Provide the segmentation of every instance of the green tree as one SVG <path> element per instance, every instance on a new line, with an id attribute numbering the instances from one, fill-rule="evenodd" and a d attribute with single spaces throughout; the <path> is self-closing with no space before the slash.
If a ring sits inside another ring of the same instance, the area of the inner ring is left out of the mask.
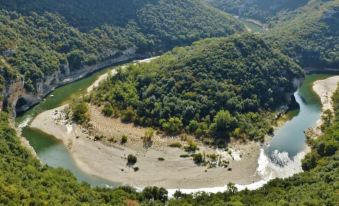
<path id="1" fill-rule="evenodd" d="M 170 134 L 171 135 L 176 135 L 180 133 L 182 129 L 183 125 L 182 120 L 177 117 L 171 117 L 168 121 L 163 123 L 162 126 L 162 127 L 166 133 Z"/>
<path id="2" fill-rule="evenodd" d="M 85 124 L 89 122 L 90 120 L 89 108 L 87 103 L 82 99 L 80 100 L 73 100 L 73 101 L 70 106 L 72 114 L 72 120 L 79 124 Z"/>
<path id="3" fill-rule="evenodd" d="M 213 120 L 213 124 L 211 125 L 210 129 L 214 135 L 221 138 L 225 138 L 225 139 L 229 138 L 229 134 L 232 132 L 234 119 L 229 112 L 230 111 L 220 110 L 216 115 Z"/>
<path id="4" fill-rule="evenodd" d="M 79 50 L 73 50 L 72 52 L 68 54 L 67 58 L 69 65 L 70 69 L 73 70 L 79 70 L 82 66 L 82 64 L 84 60 L 85 53 L 83 51 Z"/>
<path id="5" fill-rule="evenodd" d="M 132 165 L 136 164 L 137 160 L 137 157 L 131 154 L 129 154 L 127 158 L 127 163 L 128 165 Z"/>
<path id="6" fill-rule="evenodd" d="M 108 117 L 111 117 L 113 114 L 114 110 L 111 104 L 107 103 L 103 106 L 105 107 L 102 109 L 103 114 Z"/>

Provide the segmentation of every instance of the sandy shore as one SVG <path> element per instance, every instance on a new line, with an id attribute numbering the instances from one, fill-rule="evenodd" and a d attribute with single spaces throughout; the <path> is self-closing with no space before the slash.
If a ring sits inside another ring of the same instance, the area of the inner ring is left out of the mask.
<path id="1" fill-rule="evenodd" d="M 167 145 L 172 142 L 180 142 L 186 144 L 178 138 L 173 138 L 156 135 L 154 138 L 152 147 L 147 149 L 143 147 L 141 138 L 146 129 L 136 127 L 131 124 L 125 124 L 116 119 L 107 118 L 100 114 L 97 108 L 91 107 L 91 115 L 94 134 L 89 134 L 89 132 L 82 128 L 65 120 L 63 111 L 67 105 L 55 109 L 43 112 L 35 118 L 31 124 L 31 127 L 40 129 L 46 133 L 51 134 L 62 141 L 67 147 L 78 165 L 83 171 L 112 181 L 134 186 L 139 187 L 150 186 L 150 185 L 179 189 L 187 188 L 192 189 L 196 188 L 217 187 L 223 186 L 230 182 L 244 185 L 253 183 L 260 180 L 260 176 L 256 172 L 260 150 L 260 146 L 255 143 L 243 144 L 235 144 L 231 145 L 232 150 L 231 154 L 225 151 L 221 151 L 206 147 L 200 144 L 200 152 L 205 152 L 206 154 L 217 153 L 225 160 L 230 162 L 229 166 L 232 170 L 220 167 L 207 169 L 207 166 L 199 166 L 195 164 L 191 158 L 181 158 L 180 155 L 186 152 L 180 148 L 172 148 Z M 138 160 L 136 165 L 140 170 L 136 172 L 131 168 L 126 165 L 126 158 L 129 154 L 133 154 L 137 156 Z M 126 145 L 122 145 L 118 142 L 113 144 L 112 139 L 119 140 L 123 134 L 128 136 L 128 141 Z M 94 136 L 100 133 L 106 137 L 101 141 L 94 141 Z M 165 158 L 165 161 L 158 161 L 159 157 Z"/>
<path id="2" fill-rule="evenodd" d="M 69 105 L 65 105 L 39 114 L 31 123 L 31 127 L 36 128 L 61 140 L 68 149 L 80 169 L 90 174 L 112 181 L 137 187 L 152 186 L 164 187 L 173 192 L 176 189 L 186 189 L 187 191 L 223 191 L 226 189 L 225 185 L 230 182 L 237 184 L 240 188 L 243 185 L 257 187 L 269 181 L 262 179 L 262 175 L 259 170 L 259 164 L 262 150 L 257 143 L 251 142 L 244 144 L 232 143 L 229 151 L 218 150 L 199 144 L 200 152 L 207 154 L 217 154 L 222 159 L 230 162 L 228 168 L 219 167 L 213 168 L 208 168 L 208 166 L 199 166 L 194 163 L 191 157 L 185 158 L 179 156 L 186 153 L 183 148 L 173 148 L 168 146 L 170 143 L 179 142 L 183 145 L 187 144 L 186 140 L 183 140 L 178 137 L 167 137 L 157 134 L 153 139 L 153 145 L 149 148 L 144 148 L 142 139 L 147 129 L 128 124 L 124 124 L 118 119 L 107 118 L 102 115 L 99 108 L 90 105 L 91 124 L 92 128 L 89 130 L 83 128 L 66 120 L 64 110 Z M 339 76 L 335 76 L 324 80 L 315 81 L 313 88 L 316 93 L 320 96 L 324 111 L 328 109 L 333 110 L 331 103 L 331 98 L 339 80 Z M 101 81 L 107 79 L 109 75 L 113 75 L 117 72 L 113 70 L 109 73 L 103 74 L 86 90 L 89 92 L 99 85 Z M 126 165 L 128 154 L 137 155 L 138 161 L 134 167 L 138 167 L 139 171 L 135 172 L 133 168 Z M 128 136 L 128 141 L 125 145 L 120 144 L 120 140 L 123 135 Z M 99 141 L 95 141 L 95 135 L 104 137 Z M 135 63 L 149 62 L 152 59 L 146 59 Z M 161 157 L 165 161 L 158 161 Z M 321 132 L 318 125 L 318 133 Z M 317 124 L 321 126 L 321 121 Z"/>
<path id="3" fill-rule="evenodd" d="M 87 92 L 90 93 L 95 88 L 99 86 L 100 82 L 104 81 L 105 80 L 110 76 L 116 75 L 117 71 L 116 69 L 112 69 L 112 70 L 98 77 L 98 78 L 92 85 L 87 88 Z M 159 58 L 159 56 L 158 56 L 150 58 L 141 60 L 137 60 L 132 64 L 148 63 L 155 59 Z M 125 68 L 129 65 L 124 65 L 120 67 L 123 69 Z"/>
<path id="4" fill-rule="evenodd" d="M 320 98 L 322 105 L 322 112 L 329 110 L 333 112 L 332 98 L 333 94 L 336 90 L 339 82 L 339 76 L 335 76 L 322 80 L 315 81 L 313 84 L 313 89 L 315 92 Z M 312 137 L 316 137 L 321 136 L 322 132 L 320 128 L 322 124 L 322 118 L 317 121 L 316 127 L 308 131 L 308 134 Z"/>
<path id="5" fill-rule="evenodd" d="M 175 142 L 179 142 L 183 145 L 187 144 L 186 140 L 183 140 L 178 137 L 166 137 L 156 134 L 151 147 L 146 149 L 143 145 L 142 138 L 144 136 L 146 129 L 123 123 L 118 119 L 114 119 L 105 117 L 101 114 L 100 109 L 93 106 L 90 107 L 92 129 L 88 130 L 80 127 L 66 120 L 64 110 L 69 105 L 65 105 L 39 114 L 31 123 L 31 128 L 36 128 L 61 140 L 68 149 L 80 169 L 88 173 L 108 180 L 138 187 L 150 186 L 151 185 L 164 187 L 168 189 L 188 189 L 222 187 L 226 185 L 230 182 L 242 185 L 247 185 L 259 181 L 261 177 L 257 174 L 258 160 L 260 153 L 260 147 L 257 143 L 251 142 L 247 144 L 241 144 L 235 143 L 231 144 L 229 152 L 212 148 L 199 144 L 199 152 L 207 154 L 218 154 L 221 160 L 229 161 L 228 168 L 219 167 L 213 168 L 208 168 L 208 166 L 199 166 L 194 163 L 191 157 L 185 159 L 179 156 L 186 153 L 183 148 L 174 148 L 167 146 Z M 95 87 L 99 86 L 100 82 L 107 79 L 109 75 L 115 75 L 116 69 L 102 75 L 86 90 L 90 93 Z M 138 167 L 139 171 L 135 172 L 133 168 L 126 165 L 127 161 L 126 159 L 129 154 L 136 155 L 138 159 L 137 164 L 133 167 Z M 123 145 L 119 144 L 123 134 L 128 137 L 127 143 Z M 148 59 L 134 62 L 137 63 L 146 63 L 158 57 Z M 95 136 L 99 136 L 105 137 L 99 141 L 94 141 Z M 159 161 L 160 156 L 165 161 Z"/>

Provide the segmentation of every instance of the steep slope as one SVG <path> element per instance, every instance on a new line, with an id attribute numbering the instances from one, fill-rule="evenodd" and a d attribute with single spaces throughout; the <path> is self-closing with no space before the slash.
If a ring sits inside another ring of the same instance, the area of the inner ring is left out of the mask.
<path id="1" fill-rule="evenodd" d="M 197 0 L 172 1 L 162 0 L 124 1 L 120 0 L 110 1 L 97 1 L 91 0 L 83 1 L 75 0 L 67 1 L 45 0 L 30 0 L 26 1 L 17 0 L 13 1 L 0 1 L 0 55 L 11 67 L 21 75 L 25 87 L 21 93 L 23 105 L 17 107 L 18 112 L 25 109 L 36 102 L 58 85 L 63 84 L 65 79 L 71 81 L 97 69 L 122 61 L 163 51 L 178 45 L 187 44 L 198 39 L 214 36 L 224 36 L 243 30 L 243 26 L 230 16 L 216 10 Z M 11 104 L 16 106 L 16 100 Z"/>
<path id="2" fill-rule="evenodd" d="M 277 48 L 279 48 L 286 54 L 298 61 L 299 64 L 304 67 L 313 67 L 324 68 L 328 67 L 339 69 L 339 1 L 325 1 L 315 0 L 317 1 L 312 1 L 304 7 L 301 8 L 285 20 L 279 21 L 266 35 L 270 42 L 275 42 Z"/>
<path id="3" fill-rule="evenodd" d="M 141 125 L 158 127 L 175 134 L 188 125 L 190 133 L 195 133 L 199 136 L 208 136 L 213 132 L 214 126 L 213 121 L 229 112 L 236 118 L 230 120 L 226 133 L 221 135 L 224 139 L 239 126 L 238 132 L 248 137 L 262 139 L 270 127 L 268 122 L 264 124 L 266 118 L 253 113 L 253 111 L 263 115 L 263 111 L 269 111 L 287 103 L 296 86 L 294 80 L 303 77 L 300 68 L 285 56 L 274 50 L 264 40 L 252 35 L 245 35 L 241 36 L 233 36 L 229 38 L 210 39 L 194 43 L 192 47 L 178 48 L 154 61 L 148 64 L 133 66 L 119 73 L 97 89 L 93 94 L 92 101 L 97 104 L 107 104 L 120 114 L 124 118 L 132 114 L 133 118 L 127 119 Z M 173 133 L 171 126 L 174 121 L 178 127 Z M 255 130 L 251 127 L 263 128 L 261 130 Z"/>
<path id="4" fill-rule="evenodd" d="M 282 15 L 285 13 L 293 11 L 307 4 L 311 0 L 252 0 L 205 0 L 215 7 L 243 18 L 249 18 L 258 20 L 266 23 L 268 22 L 277 16 Z"/>

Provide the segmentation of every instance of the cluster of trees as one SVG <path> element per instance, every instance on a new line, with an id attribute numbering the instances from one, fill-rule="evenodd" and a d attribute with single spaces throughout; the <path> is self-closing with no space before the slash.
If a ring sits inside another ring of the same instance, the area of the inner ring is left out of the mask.
<path id="1" fill-rule="evenodd" d="M 92 0 L 81 1 L 77 0 L 65 1 L 47 0 L 39 1 L 35 0 L 23 1 L 0 1 L 0 55 L 24 77 L 26 89 L 34 92 L 38 83 L 57 71 L 66 72 L 69 65 L 71 71 L 79 69 L 86 65 L 92 65 L 107 59 L 119 56 L 124 49 L 131 48 L 135 49 L 138 54 L 146 54 L 162 51 L 180 44 L 187 44 L 199 39 L 207 37 L 227 35 L 243 30 L 243 26 L 230 16 L 215 10 L 199 1 L 193 0 L 181 0 L 169 1 L 163 0 L 121 1 L 123 0 L 97 2 Z"/>
<path id="2" fill-rule="evenodd" d="M 314 159 L 311 167 L 306 168 L 305 172 L 286 179 L 275 179 L 260 189 L 253 191 L 244 190 L 239 193 L 231 183 L 227 192 L 213 194 L 201 193 L 192 195 L 183 194 L 179 191 L 175 193 L 174 199 L 168 200 L 168 192 L 164 188 L 148 187 L 139 193 L 129 187 L 120 187 L 116 189 L 98 188 L 91 188 L 88 184 L 80 183 L 68 171 L 61 169 L 54 169 L 43 165 L 31 155 L 29 151 L 22 147 L 18 136 L 16 136 L 15 130 L 10 128 L 7 113 L 0 112 L 0 173 L 0 204 L 9 205 L 57 205 L 61 204 L 66 205 L 165 205 L 173 206 L 182 205 L 194 206 L 213 205 L 292 205 L 325 205 L 334 206 L 338 204 L 337 188 L 338 168 L 339 114 L 339 88 L 333 99 L 335 106 L 335 115 L 330 125 L 324 129 L 324 135 L 312 141 L 312 153 L 303 161 L 303 165 L 308 164 L 310 158 Z M 324 145 L 331 145 L 330 152 L 324 152 Z"/>
<path id="3" fill-rule="evenodd" d="M 329 157 L 333 156 L 336 154 L 339 147 L 339 87 L 333 96 L 334 115 L 330 112 L 326 112 L 323 117 L 325 120 L 322 129 L 325 134 L 320 138 L 314 139 L 308 139 L 308 143 L 312 148 L 312 152 L 306 155 L 306 156 L 302 163 L 302 166 L 304 170 L 308 171 L 314 168 L 318 165 L 324 163 L 329 164 L 331 159 Z"/>
<path id="4" fill-rule="evenodd" d="M 128 187 L 120 187 L 115 189 L 101 188 L 94 188 L 87 184 L 78 182 L 74 176 L 68 171 L 60 168 L 56 169 L 41 164 L 40 161 L 33 157 L 29 151 L 21 145 L 19 137 L 16 135 L 16 131 L 10 127 L 9 118 L 8 113 L 0 112 L 0 180 L 0 205 L 112 205 L 116 206 L 131 205 L 139 205 L 139 201 L 148 204 L 148 202 L 156 202 L 160 205 L 167 200 L 167 192 L 164 188 L 148 187 L 138 194 L 135 189 Z"/>
<path id="5" fill-rule="evenodd" d="M 258 20 L 262 22 L 268 22 L 278 15 L 282 15 L 287 12 L 293 11 L 307 4 L 311 0 L 273 0 L 275 1 L 269 0 L 205 0 L 212 5 L 222 10 L 236 15 L 245 18 L 249 18 Z"/>
<path id="6" fill-rule="evenodd" d="M 89 108 L 87 103 L 82 99 L 75 99 L 71 102 L 69 110 L 71 119 L 78 124 L 84 125 L 88 123 L 90 120 Z"/>
<path id="7" fill-rule="evenodd" d="M 276 48 L 281 50 L 285 54 L 293 58 L 301 67 L 330 68 L 338 68 L 339 66 L 339 14 L 339 2 L 333 0 L 329 1 L 325 0 L 301 0 L 297 1 L 293 0 L 277 0 L 273 1 L 269 0 L 207 0 L 214 6 L 223 10 L 245 18 L 250 18 L 268 23 L 270 27 L 269 31 L 265 32 L 263 36 L 276 45 Z"/>
<path id="8" fill-rule="evenodd" d="M 304 67 L 309 67 L 322 68 L 326 67 L 333 68 L 339 68 L 339 1 L 324 1 L 318 0 L 316 1 L 312 1 L 308 4 L 277 22 L 271 30 L 265 34 L 264 34 L 268 40 L 276 44 L 276 48 L 280 49 L 284 53 L 296 60 L 298 64 Z"/>
<path id="9" fill-rule="evenodd" d="M 191 47 L 178 48 L 147 64 L 132 65 L 125 70 L 119 70 L 117 74 L 101 85 L 91 94 L 91 102 L 100 105 L 106 105 L 103 112 L 107 114 L 107 105 L 115 111 L 119 111 L 121 118 L 139 125 L 158 127 L 170 134 L 175 135 L 184 130 L 197 136 L 217 136 L 227 138 L 232 135 L 240 136 L 244 134 L 248 137 L 262 139 L 270 127 L 270 120 L 273 115 L 269 112 L 286 103 L 289 98 L 287 94 L 291 94 L 296 89 L 291 80 L 301 78 L 303 74 L 300 68 L 285 56 L 272 49 L 271 46 L 257 36 L 246 34 L 222 39 L 209 39 L 194 43 Z"/>
<path id="10" fill-rule="evenodd" d="M 337 205 L 339 200 L 337 194 L 339 154 L 339 86 L 333 97 L 334 108 L 335 114 L 332 119 L 330 125 L 324 128 L 324 134 L 316 139 L 309 140 L 312 147 L 312 152 L 307 155 L 302 164 L 305 172 L 298 174 L 286 179 L 276 179 L 271 181 L 266 185 L 258 190 L 252 191 L 245 190 L 237 193 L 233 186 L 227 192 L 215 194 L 202 193 L 197 195 L 187 195 L 177 192 L 175 196 L 176 198 L 169 201 L 168 205 L 188 205 L 192 206 L 213 205 L 235 205 L 239 206 L 248 205 L 260 205 L 264 206 L 275 205 L 326 205 L 333 206 Z"/>

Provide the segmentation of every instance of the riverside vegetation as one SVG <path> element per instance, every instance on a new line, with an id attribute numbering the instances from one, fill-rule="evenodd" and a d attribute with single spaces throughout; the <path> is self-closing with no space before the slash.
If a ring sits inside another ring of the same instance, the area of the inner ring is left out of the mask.
<path id="1" fill-rule="evenodd" d="M 274 50 L 268 43 L 254 35 L 247 34 L 240 36 L 234 36 L 229 38 L 211 39 L 195 42 L 191 47 L 178 48 L 147 64 L 132 65 L 123 70 L 119 69 L 118 73 L 103 83 L 90 94 L 89 101 L 102 107 L 103 113 L 107 116 L 119 116 L 125 122 L 133 122 L 138 125 L 157 127 L 171 135 L 179 135 L 182 131 L 204 138 L 212 137 L 216 140 L 228 141 L 232 137 L 262 141 L 265 135 L 272 132 L 271 126 L 274 118 L 273 111 L 286 104 L 297 86 L 293 80 L 301 79 L 303 75 L 301 68 L 279 52 Z"/>
<path id="2" fill-rule="evenodd" d="M 61 204 L 68 205 L 156 205 L 163 205 L 167 198 L 167 191 L 161 188 L 149 187 L 142 192 L 137 194 L 134 189 L 127 187 L 123 187 L 115 189 L 93 188 L 86 184 L 80 184 L 68 171 L 61 169 L 54 169 L 43 165 L 38 161 L 24 148 L 20 144 L 19 139 L 16 135 L 15 130 L 10 128 L 7 114 L 0 112 L 0 143 L 1 147 L 0 166 L 1 175 L 0 182 L 0 202 L 5 205 L 16 205 L 20 204 L 29 205 Z M 230 185 L 229 190 L 223 193 L 213 194 L 202 193 L 194 195 L 187 195 L 177 192 L 174 196 L 175 198 L 168 201 L 167 205 L 284 205 L 293 204 L 316 205 L 327 205 L 334 206 L 338 201 L 336 190 L 338 167 L 338 149 L 339 113 L 339 88 L 333 97 L 335 114 L 329 126 L 323 128 L 325 134 L 311 141 L 312 151 L 303 162 L 303 166 L 306 170 L 305 172 L 284 180 L 280 179 L 275 179 L 260 189 L 253 191 L 246 190 L 238 193 L 235 188 Z"/>
<path id="3" fill-rule="evenodd" d="M 91 97 L 91 102 L 102 105 L 105 116 L 118 115 L 126 121 L 132 121 L 141 125 L 159 127 L 171 135 L 184 131 L 200 137 L 236 136 L 261 140 L 264 134 L 270 131 L 273 109 L 284 103 L 279 101 L 282 93 L 273 92 L 282 89 L 285 94 L 293 91 L 291 78 L 303 76 L 298 65 L 305 67 L 339 68 L 338 44 L 338 4 L 338 0 L 278 1 L 276 9 L 268 11 L 266 1 L 219 1 L 232 3 L 229 12 L 237 11 L 243 2 L 253 2 L 245 5 L 255 5 L 239 15 L 261 20 L 271 25 L 270 29 L 259 37 L 248 35 L 239 35 L 226 39 L 209 39 L 195 43 L 190 47 L 178 48 L 149 64 L 132 66 L 126 71 L 121 71 L 98 88 Z M 229 15 L 213 8 L 200 0 L 146 0 L 114 1 L 104 0 L 97 4 L 90 0 L 27 0 L 0 0 L 0 76 L 1 90 L 17 79 L 23 79 L 26 90 L 36 92 L 38 83 L 57 71 L 65 74 L 67 66 L 72 71 L 121 55 L 124 50 L 132 48 L 142 55 L 164 51 L 176 46 L 187 44 L 202 38 L 228 35 L 243 31 L 243 25 Z M 283 180 L 274 179 L 260 189 L 253 191 L 244 190 L 239 193 L 231 183 L 227 192 L 214 194 L 201 193 L 188 195 L 176 192 L 173 199 L 168 200 L 167 192 L 164 188 L 148 187 L 138 193 L 131 187 L 107 188 L 91 188 L 87 183 L 79 183 L 71 173 L 63 169 L 54 169 L 40 163 L 28 150 L 21 146 L 20 139 L 12 128 L 11 117 L 4 112 L 0 112 L 0 205 L 174 205 L 335 205 L 339 202 L 337 192 L 338 179 L 339 93 L 338 89 L 333 98 L 335 115 L 324 116 L 323 136 L 308 140 L 312 150 L 301 163 L 305 172 Z M 73 107 L 79 111 L 76 121 L 88 121 L 81 116 L 86 109 L 83 101 Z M 259 88 L 270 88 L 272 92 L 262 93 Z M 169 105 L 162 104 L 164 99 L 176 102 Z M 190 88 L 186 83 L 194 83 L 195 88 Z M 213 3 L 214 7 L 223 8 L 219 4 Z M 105 87 L 112 86 L 106 92 L 102 91 Z M 183 109 L 186 105 L 191 106 L 187 111 Z M 289 59 L 281 52 L 294 59 Z M 198 155 L 195 160 L 201 161 Z"/>

